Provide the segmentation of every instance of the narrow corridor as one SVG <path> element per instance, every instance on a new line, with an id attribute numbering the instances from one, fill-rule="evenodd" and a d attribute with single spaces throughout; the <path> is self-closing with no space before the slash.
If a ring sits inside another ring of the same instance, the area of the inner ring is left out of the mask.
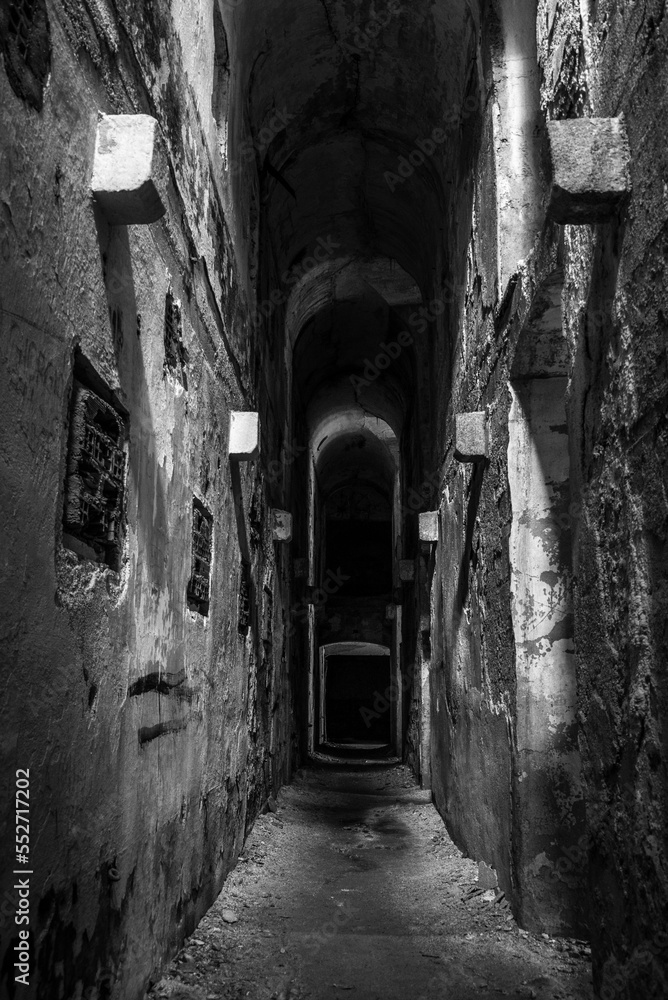
<path id="1" fill-rule="evenodd" d="M 428 793 L 418 788 L 408 768 L 397 764 L 365 768 L 353 764 L 302 769 L 268 812 L 260 817 L 220 896 L 148 998 L 227 1000 L 236 997 L 326 1000 L 349 997 L 359 1000 L 425 1000 L 438 997 L 453 1000 L 506 996 L 559 1000 L 586 1000 L 592 995 L 587 947 L 573 940 L 534 936 L 518 929 L 498 890 L 481 888 L 476 864 L 463 856 L 450 839 Z"/>
<path id="2" fill-rule="evenodd" d="M 668 0 L 1 0 L 0 5 L 0 708 L 0 1000 L 99 1000 L 284 998 L 668 1000 Z"/>

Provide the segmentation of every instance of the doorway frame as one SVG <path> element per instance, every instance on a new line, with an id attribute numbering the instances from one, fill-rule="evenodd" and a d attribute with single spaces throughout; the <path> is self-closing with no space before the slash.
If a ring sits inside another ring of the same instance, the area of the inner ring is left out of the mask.
<path id="1" fill-rule="evenodd" d="M 377 656 L 390 657 L 390 677 L 394 674 L 394 667 L 391 649 L 387 646 L 374 643 L 359 641 L 341 641 L 321 645 L 318 650 L 318 710 L 317 714 L 318 744 L 322 745 L 327 739 L 325 695 L 326 691 L 327 661 L 330 656 Z M 396 712 L 390 710 L 390 744 L 395 750 L 397 741 L 396 724 Z M 311 691 L 311 699 L 315 693 Z"/>

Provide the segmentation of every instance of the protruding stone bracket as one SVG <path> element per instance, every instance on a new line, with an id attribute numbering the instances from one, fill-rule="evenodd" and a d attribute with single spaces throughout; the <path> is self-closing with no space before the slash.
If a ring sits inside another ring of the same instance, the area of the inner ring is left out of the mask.
<path id="1" fill-rule="evenodd" d="M 467 413 L 457 414 L 455 418 L 455 458 L 461 462 L 475 462 L 482 461 L 489 456 L 490 446 L 490 431 L 486 411 L 472 411 Z"/>
<path id="2" fill-rule="evenodd" d="M 277 509 L 272 509 L 271 513 L 272 521 L 272 537 L 274 541 L 285 542 L 291 541 L 292 537 L 292 513 Z"/>
<path id="3" fill-rule="evenodd" d="M 240 550 L 243 562 L 250 564 L 251 560 L 247 534 L 243 502 L 243 494 L 240 470 L 240 463 L 257 459 L 259 447 L 259 414 L 251 411 L 233 411 L 230 413 L 228 450 L 230 465 L 231 481 Z"/>
<path id="4" fill-rule="evenodd" d="M 411 559 L 403 559 L 399 561 L 399 579 L 403 582 L 409 582 L 414 580 L 415 576 L 415 562 Z"/>
<path id="5" fill-rule="evenodd" d="M 580 225 L 610 222 L 630 192 L 630 154 L 624 119 L 619 118 L 582 118 L 548 122 L 548 130 L 551 160 L 552 180 L 547 215 L 551 221 L 561 224 Z"/>
<path id="6" fill-rule="evenodd" d="M 156 222 L 165 214 L 167 201 L 166 195 L 169 173 L 167 157 L 158 122 L 150 115 L 106 115 L 102 114 L 98 123 L 91 189 L 96 202 L 111 225 L 141 225 Z"/>
<path id="7" fill-rule="evenodd" d="M 258 456 L 259 442 L 259 413 L 248 411 L 242 412 L 234 411 L 230 413 L 229 436 L 229 457 L 231 461 L 238 462 L 255 460 Z"/>
<path id="8" fill-rule="evenodd" d="M 419 538 L 421 542 L 435 543 L 438 542 L 438 534 L 439 530 L 438 519 L 438 511 L 433 511 L 423 512 L 419 514 Z"/>

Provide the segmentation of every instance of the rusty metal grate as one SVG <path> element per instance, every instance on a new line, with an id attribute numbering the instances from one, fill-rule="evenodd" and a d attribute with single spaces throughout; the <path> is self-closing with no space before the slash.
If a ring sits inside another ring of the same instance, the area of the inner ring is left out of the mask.
<path id="1" fill-rule="evenodd" d="M 192 541 L 192 567 L 187 589 L 189 607 L 203 615 L 208 615 L 210 599 L 210 574 L 212 555 L 212 538 L 213 524 L 211 515 L 198 500 L 194 498 L 193 503 Z"/>
<path id="2" fill-rule="evenodd" d="M 91 390 L 75 381 L 71 415 L 65 491 L 64 527 L 66 532 L 86 543 L 98 559 L 117 569 L 122 542 L 121 528 L 123 511 L 125 468 L 125 425 L 119 414 Z"/>
<path id="3" fill-rule="evenodd" d="M 183 331 L 181 307 L 174 298 L 170 290 L 166 294 L 164 336 L 165 358 L 164 364 L 165 371 L 171 373 L 187 390 L 187 371 L 186 366 L 188 358 L 188 354 L 183 342 Z"/>

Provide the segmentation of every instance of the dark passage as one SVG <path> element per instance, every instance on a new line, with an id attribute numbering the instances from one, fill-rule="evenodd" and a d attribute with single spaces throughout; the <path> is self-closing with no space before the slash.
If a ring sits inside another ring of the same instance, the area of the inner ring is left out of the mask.
<path id="1" fill-rule="evenodd" d="M 335 520 L 327 520 L 327 566 L 340 567 L 348 578 L 339 589 L 340 596 L 373 596 L 390 593 L 392 586 L 392 546 L 391 521 Z"/>
<path id="2" fill-rule="evenodd" d="M 373 712 L 374 699 L 387 688 L 390 682 L 390 656 L 329 656 L 326 680 L 326 735 L 328 743 L 340 743 L 359 744 L 371 742 L 390 743 L 390 711 Z"/>
<path id="3" fill-rule="evenodd" d="M 0 645 L 0 773 L 3 778 L 0 881 L 0 993 L 27 1000 L 140 1000 L 191 938 L 160 995 L 175 1000 L 294 1000 L 298 997 L 589 1000 L 589 978 L 579 957 L 589 953 L 597 1000 L 665 1000 L 668 987 L 668 0 L 3 0 L 0 4 Z"/>

